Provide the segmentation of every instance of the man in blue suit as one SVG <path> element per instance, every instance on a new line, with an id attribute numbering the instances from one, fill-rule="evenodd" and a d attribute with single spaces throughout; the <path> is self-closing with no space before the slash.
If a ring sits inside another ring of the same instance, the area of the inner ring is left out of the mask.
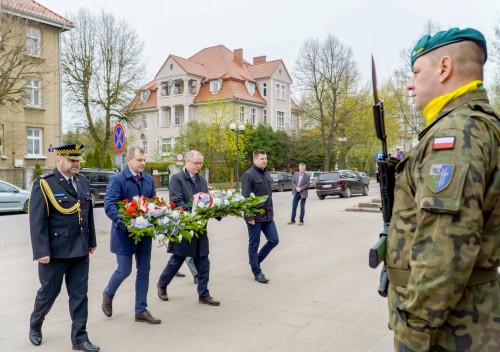
<path id="1" fill-rule="evenodd" d="M 135 287 L 135 321 L 153 324 L 160 324 L 161 320 L 153 317 L 147 309 L 147 296 L 149 284 L 150 262 L 151 257 L 152 237 L 144 237 L 139 243 L 135 244 L 121 220 L 117 202 L 127 199 L 131 199 L 135 196 L 154 197 L 156 193 L 152 177 L 144 171 L 146 159 L 144 150 L 136 145 L 128 149 L 126 157 L 127 166 L 111 178 L 107 188 L 104 205 L 106 214 L 112 221 L 110 244 L 111 252 L 116 254 L 118 266 L 116 270 L 112 275 L 107 286 L 104 290 L 103 295 L 102 309 L 104 314 L 109 317 L 112 315 L 112 301 L 121 283 L 130 275 L 132 268 L 132 256 L 135 256 L 137 272 Z"/>

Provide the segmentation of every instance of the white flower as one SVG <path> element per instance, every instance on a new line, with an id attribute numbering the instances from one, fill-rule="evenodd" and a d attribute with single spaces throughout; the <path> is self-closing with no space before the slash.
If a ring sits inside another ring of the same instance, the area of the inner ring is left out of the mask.
<path id="1" fill-rule="evenodd" d="M 176 210 L 175 210 L 171 212 L 171 218 L 175 220 L 175 219 L 179 219 L 180 215 L 180 212 Z"/>
<path id="2" fill-rule="evenodd" d="M 165 217 L 158 219 L 158 224 L 160 225 L 164 225 L 170 223 L 170 219 L 166 216 Z"/>
<path id="3" fill-rule="evenodd" d="M 136 218 L 131 220 L 131 225 L 134 227 L 141 229 L 143 229 L 151 225 L 147 219 L 142 216 L 140 216 Z"/>
<path id="4" fill-rule="evenodd" d="M 223 201 L 219 198 L 215 198 L 213 202 L 214 205 L 216 206 L 220 206 L 222 202 Z"/>
<path id="5" fill-rule="evenodd" d="M 181 235 L 180 233 L 178 237 L 179 241 L 182 241 L 183 235 L 182 237 L 182 233 Z"/>
<path id="6" fill-rule="evenodd" d="M 149 203 L 147 206 L 148 211 L 152 211 L 156 209 L 156 205 L 152 203 Z"/>
<path id="7" fill-rule="evenodd" d="M 231 203 L 227 200 L 225 200 L 221 203 L 225 206 L 226 206 L 230 204 Z"/>
<path id="8" fill-rule="evenodd" d="M 249 197 L 254 198 L 255 196 L 255 194 L 254 193 L 250 193 Z"/>
<path id="9" fill-rule="evenodd" d="M 205 206 L 205 204 L 201 202 L 200 201 L 197 205 L 197 207 L 202 208 L 206 207 Z"/>

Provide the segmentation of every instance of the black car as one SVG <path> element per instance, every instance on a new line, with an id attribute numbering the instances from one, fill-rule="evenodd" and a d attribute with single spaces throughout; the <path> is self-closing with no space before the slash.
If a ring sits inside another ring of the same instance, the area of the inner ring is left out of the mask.
<path id="1" fill-rule="evenodd" d="M 367 174 L 363 172 L 354 172 L 359 175 L 365 183 L 365 184 L 369 185 L 370 181 L 369 175 L 368 177 Z"/>
<path id="2" fill-rule="evenodd" d="M 276 190 L 280 192 L 284 191 L 285 190 L 292 190 L 293 186 L 292 180 L 293 176 L 289 173 L 288 172 L 276 171 L 271 171 L 270 174 L 272 180 L 271 187 L 272 185 L 272 190 Z"/>
<path id="3" fill-rule="evenodd" d="M 363 181 L 361 177 L 351 170 L 338 170 L 340 171 L 327 172 L 320 174 L 316 186 L 316 192 L 319 199 L 322 200 L 327 196 L 332 196 L 337 195 L 341 197 L 349 198 L 353 194 L 361 194 L 365 197 L 368 193 L 368 185 Z"/>
<path id="4" fill-rule="evenodd" d="M 110 178 L 116 173 L 113 171 L 105 170 L 89 168 L 82 168 L 79 173 L 85 176 L 89 179 L 90 183 L 90 188 L 93 207 L 96 203 L 100 203 L 104 202 L 106 191 L 107 185 Z"/>

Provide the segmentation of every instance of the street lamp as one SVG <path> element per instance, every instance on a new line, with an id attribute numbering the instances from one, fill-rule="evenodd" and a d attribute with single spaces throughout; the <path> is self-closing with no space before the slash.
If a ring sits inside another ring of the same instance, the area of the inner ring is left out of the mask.
<path id="1" fill-rule="evenodd" d="M 238 127 L 235 123 L 231 123 L 229 127 L 236 135 L 236 158 L 235 169 L 236 187 L 236 191 L 239 191 L 239 169 L 238 165 L 239 153 L 239 140 L 238 138 L 239 134 L 244 132 L 245 128 L 244 124 L 240 124 Z"/>
<path id="2" fill-rule="evenodd" d="M 340 137 L 337 139 L 339 143 L 339 146 L 346 142 L 347 142 L 348 139 L 345 137 Z M 338 167 L 338 160 L 336 162 L 335 168 L 337 171 Z M 338 159 L 339 153 L 339 151 L 337 151 L 337 159 Z M 345 165 L 340 165 L 344 168 L 345 168 Z M 345 155 L 343 155 L 343 158 L 345 158 Z"/>

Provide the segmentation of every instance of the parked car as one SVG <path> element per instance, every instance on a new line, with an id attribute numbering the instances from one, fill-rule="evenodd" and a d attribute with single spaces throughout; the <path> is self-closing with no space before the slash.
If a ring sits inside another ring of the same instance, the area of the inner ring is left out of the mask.
<path id="1" fill-rule="evenodd" d="M 287 172 L 275 171 L 271 171 L 270 174 L 272 180 L 271 187 L 272 185 L 272 190 L 276 190 L 280 192 L 284 191 L 285 190 L 292 190 L 293 186 L 292 181 L 293 176 L 289 173 Z"/>
<path id="2" fill-rule="evenodd" d="M 365 184 L 369 185 L 370 181 L 370 178 L 366 173 L 362 172 L 356 172 L 356 174 L 358 174 L 362 179 L 365 183 Z"/>
<path id="3" fill-rule="evenodd" d="M 340 195 L 338 196 L 348 198 L 353 194 L 361 194 L 365 197 L 368 193 L 368 186 L 361 178 L 361 177 L 351 170 L 341 170 L 337 171 L 321 173 L 316 184 L 316 192 L 319 199 L 322 200 L 327 196 Z"/>
<path id="4" fill-rule="evenodd" d="M 88 178 L 90 182 L 90 188 L 93 207 L 97 203 L 103 203 L 105 198 L 106 190 L 109 180 L 115 173 L 115 172 L 107 170 L 96 169 L 92 168 L 81 168 L 80 173 Z"/>
<path id="5" fill-rule="evenodd" d="M 310 181 L 309 188 L 315 188 L 318 177 L 321 173 L 321 171 L 306 171 L 310 176 Z"/>
<path id="6" fill-rule="evenodd" d="M 30 192 L 22 189 L 16 186 L 5 181 L 0 181 L 0 212 L 12 212 L 21 211 L 28 214 Z"/>

